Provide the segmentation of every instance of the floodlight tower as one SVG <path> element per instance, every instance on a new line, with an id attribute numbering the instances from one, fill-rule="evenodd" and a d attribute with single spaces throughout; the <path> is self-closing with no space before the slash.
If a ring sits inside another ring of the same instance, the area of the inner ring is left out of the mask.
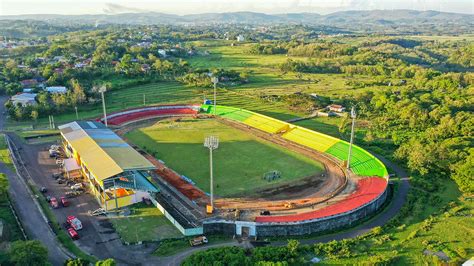
<path id="1" fill-rule="evenodd" d="M 106 88 L 105 86 L 101 86 L 103 87 L 99 88 L 99 92 L 101 93 L 103 109 L 104 123 L 106 127 L 108 127 L 106 111 L 105 99 L 104 94 L 106 92 Z"/>
<path id="2" fill-rule="evenodd" d="M 216 90 L 217 84 L 219 80 L 218 77 L 214 76 L 211 79 L 212 83 L 213 81 L 214 87 L 214 99 L 213 103 L 214 105 L 213 114 L 216 115 Z"/>
<path id="3" fill-rule="evenodd" d="M 351 130 L 350 144 L 349 148 L 347 164 L 347 168 L 348 170 L 350 169 L 350 165 L 352 150 L 353 141 L 354 135 L 354 131 L 356 115 L 355 107 L 353 106 L 352 105 L 351 112 L 352 123 Z"/>
<path id="4" fill-rule="evenodd" d="M 206 137 L 204 142 L 204 146 L 208 148 L 210 152 L 210 199 L 212 210 L 214 209 L 214 198 L 213 171 L 213 150 L 217 149 L 219 144 L 219 140 L 217 136 L 210 136 Z"/>

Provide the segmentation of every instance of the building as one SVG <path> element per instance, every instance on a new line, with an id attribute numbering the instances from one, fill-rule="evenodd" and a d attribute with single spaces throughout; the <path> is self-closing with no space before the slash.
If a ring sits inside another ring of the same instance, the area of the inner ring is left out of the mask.
<path id="1" fill-rule="evenodd" d="M 11 97 L 10 100 L 11 101 L 13 105 L 18 105 L 20 104 L 21 106 L 36 105 L 37 103 L 35 97 L 36 99 L 37 94 L 35 93 L 20 93 Z"/>
<path id="2" fill-rule="evenodd" d="M 242 42 L 246 40 L 245 39 L 243 35 L 238 35 L 236 38 L 238 42 Z"/>
<path id="3" fill-rule="evenodd" d="M 339 112 L 343 112 L 345 111 L 345 107 L 341 105 L 333 104 L 332 104 L 327 107 L 329 110 L 330 111 Z"/>
<path id="4" fill-rule="evenodd" d="M 38 81 L 35 79 L 26 79 L 28 80 L 24 80 L 20 81 L 21 86 L 24 88 L 33 87 L 38 85 Z"/>
<path id="5" fill-rule="evenodd" d="M 49 87 L 46 87 L 45 90 L 46 91 L 50 93 L 58 93 L 62 94 L 67 93 L 67 88 L 63 86 L 53 86 Z"/>
<path id="6" fill-rule="evenodd" d="M 106 127 L 101 123 L 93 121 L 77 121 L 59 126 L 62 144 L 66 154 L 70 158 L 74 158 L 77 166 L 72 165 L 69 159 L 67 168 L 74 169 L 80 168 L 83 180 L 87 185 L 91 192 L 96 198 L 101 207 L 106 210 L 116 209 L 136 203 L 141 202 L 144 197 L 150 197 L 150 193 L 154 193 L 158 192 L 158 188 L 150 182 L 149 171 L 156 168 L 148 160 L 112 131 Z"/>

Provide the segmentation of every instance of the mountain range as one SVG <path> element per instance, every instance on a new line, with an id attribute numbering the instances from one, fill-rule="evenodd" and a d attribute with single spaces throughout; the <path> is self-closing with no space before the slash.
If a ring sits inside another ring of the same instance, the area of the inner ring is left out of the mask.
<path id="1" fill-rule="evenodd" d="M 384 25 L 410 25 L 422 23 L 465 24 L 470 25 L 474 25 L 474 15 L 433 11 L 397 10 L 372 10 L 368 11 L 344 11 L 323 15 L 315 13 L 268 14 L 251 12 L 210 13 L 187 15 L 177 15 L 153 12 L 145 13 L 125 13 L 109 15 L 104 14 L 90 15 L 62 15 L 44 14 L 26 15 L 0 16 L 0 20 L 39 20 L 49 22 L 58 22 L 104 24 L 130 24 L 141 25 L 164 24 L 198 24 L 221 23 L 254 24 L 270 24 L 289 23 L 313 25 L 330 25 L 334 26 L 343 25 L 351 25 L 356 26 L 361 24 Z"/>

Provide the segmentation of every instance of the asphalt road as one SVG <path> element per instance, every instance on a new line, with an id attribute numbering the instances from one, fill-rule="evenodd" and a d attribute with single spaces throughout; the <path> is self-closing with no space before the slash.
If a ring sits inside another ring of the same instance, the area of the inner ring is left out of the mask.
<path id="1" fill-rule="evenodd" d="M 36 239 L 42 242 L 48 249 L 48 255 L 50 262 L 54 265 L 63 265 L 63 262 L 70 257 L 60 248 L 55 236 L 46 222 L 33 197 L 27 188 L 25 181 L 20 178 L 17 173 L 2 163 L 0 163 L 0 172 L 5 173 L 7 176 L 10 184 L 9 191 L 13 204 L 28 236 L 31 239 Z M 1 116 L 0 121 L 0 131 L 3 131 L 3 127 L 5 118 L 3 114 L 4 110 L 4 104 L 7 98 L 2 96 L 0 99 L 0 112 Z"/>

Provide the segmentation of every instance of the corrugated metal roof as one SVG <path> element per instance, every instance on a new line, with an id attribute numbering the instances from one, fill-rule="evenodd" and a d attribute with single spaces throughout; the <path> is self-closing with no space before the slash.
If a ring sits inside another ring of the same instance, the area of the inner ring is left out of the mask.
<path id="1" fill-rule="evenodd" d="M 91 121 L 76 121 L 58 127 L 63 136 L 78 153 L 81 159 L 84 163 L 97 179 L 102 180 L 129 170 L 151 169 L 155 168 L 150 162 L 127 143 L 112 131 L 99 122 Z"/>

